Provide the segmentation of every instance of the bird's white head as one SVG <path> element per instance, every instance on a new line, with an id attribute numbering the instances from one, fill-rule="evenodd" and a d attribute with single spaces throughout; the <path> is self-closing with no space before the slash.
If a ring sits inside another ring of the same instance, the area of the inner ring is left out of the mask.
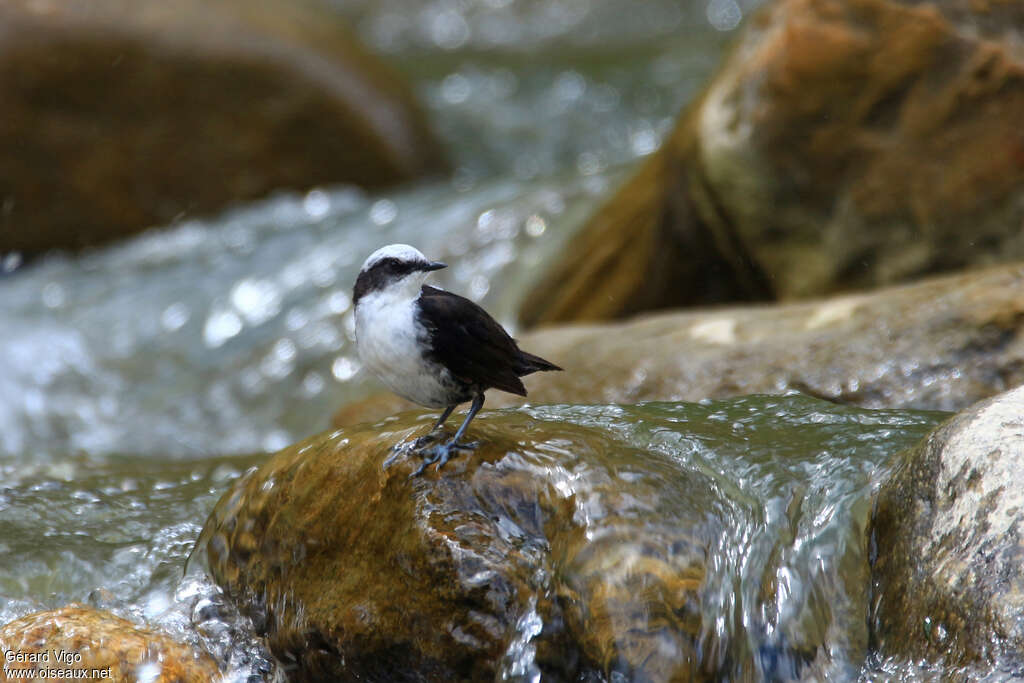
<path id="1" fill-rule="evenodd" d="M 356 305 L 362 297 L 377 292 L 388 292 L 396 296 L 418 297 L 425 278 L 431 272 L 446 267 L 446 264 L 429 260 L 418 250 L 411 246 L 403 244 L 393 244 L 382 247 L 371 254 L 363 264 L 354 287 L 353 301 Z"/>

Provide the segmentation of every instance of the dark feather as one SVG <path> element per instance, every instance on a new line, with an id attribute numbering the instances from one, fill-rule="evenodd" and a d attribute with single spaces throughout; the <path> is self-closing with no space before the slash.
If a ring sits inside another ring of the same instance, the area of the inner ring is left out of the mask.
<path id="1" fill-rule="evenodd" d="M 504 329 L 482 308 L 470 300 L 455 294 L 429 286 L 423 286 L 418 302 L 422 313 L 421 320 L 429 336 L 429 359 L 446 367 L 458 381 L 471 386 L 478 392 L 493 388 L 523 396 L 527 393 L 519 377 L 540 370 L 561 370 L 557 366 L 537 356 L 522 352 Z"/>

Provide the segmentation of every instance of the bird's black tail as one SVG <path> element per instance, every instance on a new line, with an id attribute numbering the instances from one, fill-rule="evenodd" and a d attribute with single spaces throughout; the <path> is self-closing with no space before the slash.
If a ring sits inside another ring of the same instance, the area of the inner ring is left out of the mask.
<path id="1" fill-rule="evenodd" d="M 538 371 L 562 371 L 562 368 L 540 357 L 520 350 L 519 361 L 517 372 L 520 376 L 526 375 Z"/>

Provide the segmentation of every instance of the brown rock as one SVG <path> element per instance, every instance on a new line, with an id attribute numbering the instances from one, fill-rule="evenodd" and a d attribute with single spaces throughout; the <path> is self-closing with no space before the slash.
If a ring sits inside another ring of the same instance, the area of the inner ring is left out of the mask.
<path id="1" fill-rule="evenodd" d="M 540 285 L 521 311 L 525 324 L 618 317 L 641 310 L 742 299 L 799 298 L 906 281 L 926 274 L 1024 257 L 1024 205 L 1018 200 L 1024 187 L 1024 79 L 1024 10 L 1015 2 L 900 2 L 893 0 L 781 0 L 752 21 L 740 44 L 659 152 L 587 225 L 573 253 Z"/>
<path id="2" fill-rule="evenodd" d="M 60 609 L 30 614 L 0 627 L 0 649 L 6 660 L 0 663 L 0 680 L 15 680 L 5 675 L 4 671 L 26 671 L 97 670 L 91 678 L 128 683 L 142 679 L 165 683 L 204 683 L 216 679 L 220 672 L 211 657 L 201 654 L 161 633 L 141 627 L 107 612 L 80 605 L 71 605 Z M 57 661 L 57 652 L 69 655 L 66 662 Z M 142 676 L 143 671 L 156 677 Z M 44 654 L 47 661 L 37 661 Z"/>
<path id="3" fill-rule="evenodd" d="M 52 248 L 76 248 L 113 239 L 190 214 L 213 211 L 233 201 L 257 198 L 276 188 L 306 188 L 319 183 L 349 182 L 373 188 L 402 182 L 441 168 L 438 150 L 406 85 L 356 44 L 327 4 L 312 0 L 294 3 L 265 0 L 138 2 L 127 0 L 14 0 L 0 5 L 0 165 L 0 250 L 36 253 Z"/>
<path id="4" fill-rule="evenodd" d="M 897 468 L 879 492 L 872 530 L 875 543 L 873 639 L 884 657 L 898 656 L 913 661 L 923 658 L 946 667 L 981 666 L 983 671 L 1019 671 L 1024 661 L 1024 568 L 1020 559 L 1024 556 L 1024 449 L 1024 388 L 1018 388 L 975 406 L 951 419 L 900 458 Z M 959 678 L 972 678 L 962 669 L 957 669 Z"/>
<path id="5" fill-rule="evenodd" d="M 622 323 L 554 328 L 522 336 L 522 346 L 566 368 L 563 373 L 541 373 L 524 378 L 530 396 L 526 400 L 496 391 L 488 393 L 487 407 L 535 403 L 636 402 L 650 400 L 694 400 L 796 390 L 830 400 L 867 407 L 903 407 L 955 410 L 1024 382 L 1024 265 L 1013 265 L 929 280 L 861 295 L 843 296 L 814 302 L 654 315 Z M 383 395 L 346 407 L 336 415 L 336 424 L 378 419 L 413 405 Z"/>
<path id="6" fill-rule="evenodd" d="M 470 456 L 455 457 L 438 475 L 431 467 L 422 478 L 408 479 L 419 459 L 411 456 L 383 469 L 391 445 L 421 432 L 429 423 L 407 416 L 376 425 L 318 436 L 279 452 L 253 474 L 239 481 L 219 502 L 200 539 L 216 582 L 251 615 L 277 657 L 294 664 L 292 680 L 492 680 L 541 672 L 547 680 L 592 680 L 586 676 L 624 674 L 631 680 L 708 680 L 730 650 L 709 644 L 707 657 L 695 649 L 701 622 L 699 597 L 710 540 L 720 533 L 720 520 L 706 511 L 722 506 L 716 489 L 700 475 L 680 469 L 667 454 L 631 447 L 603 429 L 519 414 L 488 414 L 474 421 L 472 434 L 483 445 Z"/>

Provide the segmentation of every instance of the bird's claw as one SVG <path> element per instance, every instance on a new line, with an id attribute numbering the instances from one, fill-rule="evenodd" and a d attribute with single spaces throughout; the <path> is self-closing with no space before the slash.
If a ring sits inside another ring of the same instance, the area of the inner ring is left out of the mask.
<path id="1" fill-rule="evenodd" d="M 419 468 L 410 475 L 410 479 L 416 477 L 422 474 L 429 465 L 437 463 L 436 470 L 438 471 L 451 459 L 452 455 L 459 451 L 471 451 L 475 449 L 479 446 L 479 442 L 463 443 L 457 443 L 453 441 L 447 443 L 439 444 L 431 448 L 423 453 L 423 461 Z"/>
<path id="2" fill-rule="evenodd" d="M 438 431 L 434 431 L 418 438 L 413 443 L 412 448 L 415 450 L 419 450 L 435 442 L 441 438 L 443 432 Z"/>
<path id="3" fill-rule="evenodd" d="M 418 438 L 410 444 L 408 441 L 403 441 L 396 444 L 391 448 L 391 454 L 385 460 L 382 465 L 382 469 L 386 469 L 401 457 L 409 455 L 410 453 L 419 452 L 427 446 L 443 437 L 443 431 L 432 431 L 432 432 Z"/>

